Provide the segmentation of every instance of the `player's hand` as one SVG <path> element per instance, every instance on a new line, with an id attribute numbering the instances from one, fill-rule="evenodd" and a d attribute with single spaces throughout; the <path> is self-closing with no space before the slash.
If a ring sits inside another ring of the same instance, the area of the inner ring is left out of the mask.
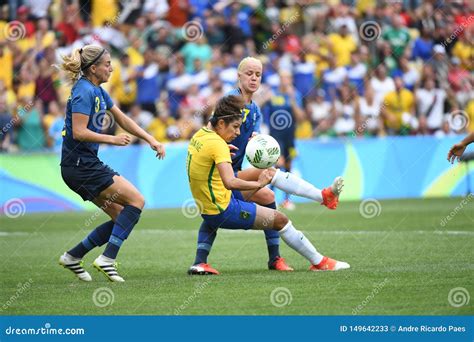
<path id="1" fill-rule="evenodd" d="M 163 159 L 165 157 L 166 153 L 164 144 L 161 143 L 155 140 L 153 140 L 153 141 L 149 143 L 150 147 L 155 151 L 157 152 L 156 155 L 159 159 Z"/>
<path id="2" fill-rule="evenodd" d="M 265 169 L 259 176 L 258 181 L 260 183 L 260 187 L 263 187 L 269 184 L 270 184 L 271 180 L 272 180 L 273 176 L 270 170 L 269 169 Z"/>
<path id="3" fill-rule="evenodd" d="M 456 159 L 459 160 L 466 148 L 466 145 L 462 144 L 463 143 L 459 143 L 452 146 L 448 153 L 447 160 L 453 164 Z"/>
<path id="4" fill-rule="evenodd" d="M 235 155 L 235 153 L 231 151 L 235 151 L 239 150 L 239 148 L 232 144 L 228 144 L 229 148 L 231 152 L 230 153 L 231 157 L 234 157 Z"/>
<path id="5" fill-rule="evenodd" d="M 113 145 L 121 146 L 125 146 L 131 143 L 131 137 L 127 134 L 122 133 L 115 136 L 114 137 L 113 141 Z"/>

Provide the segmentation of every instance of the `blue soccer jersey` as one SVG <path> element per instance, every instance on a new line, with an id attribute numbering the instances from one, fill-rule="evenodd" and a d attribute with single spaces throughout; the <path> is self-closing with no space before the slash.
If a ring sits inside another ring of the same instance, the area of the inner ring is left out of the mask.
<path id="1" fill-rule="evenodd" d="M 99 144 L 90 142 L 82 142 L 74 139 L 72 131 L 72 113 L 80 113 L 89 116 L 87 128 L 93 132 L 100 133 L 102 129 L 102 124 L 104 119 L 105 111 L 113 107 L 113 102 L 109 95 L 100 86 L 96 86 L 87 79 L 83 77 L 76 82 L 72 89 L 71 94 L 67 102 L 65 122 L 64 128 L 62 133 L 63 138 L 61 166 L 72 166 L 89 161 L 98 161 L 97 157 Z"/>
<path id="2" fill-rule="evenodd" d="M 232 159 L 232 163 L 234 171 L 238 171 L 241 170 L 247 144 L 253 132 L 259 132 L 262 116 L 259 106 L 253 101 L 249 104 L 246 104 L 244 109 L 242 111 L 242 118 L 243 116 L 242 124 L 240 128 L 240 135 L 229 144 L 235 145 L 238 149 L 235 153 L 235 155 Z M 231 90 L 227 95 L 242 95 L 239 88 Z"/>

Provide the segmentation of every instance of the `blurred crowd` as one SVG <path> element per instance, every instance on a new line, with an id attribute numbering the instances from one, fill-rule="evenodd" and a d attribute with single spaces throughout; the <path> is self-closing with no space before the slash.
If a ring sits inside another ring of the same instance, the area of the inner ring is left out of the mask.
<path id="1" fill-rule="evenodd" d="M 204 0 L 30 0 L 16 1 L 0 0 L 0 151 L 60 149 L 65 109 L 71 85 L 56 65 L 75 48 L 88 44 L 100 44 L 111 52 L 114 70 L 108 83 L 102 84 L 120 108 L 160 141 L 186 140 L 207 121 L 217 100 L 237 84 L 237 65 L 246 55 L 256 56 L 264 63 L 262 85 L 254 97 L 264 113 L 263 131 L 276 122 L 267 104 L 278 101 L 277 93 L 300 99 L 284 116 L 296 124 L 296 137 L 300 139 L 325 136 L 363 137 L 368 136 L 431 134 L 442 136 L 474 130 L 474 1 L 366 0 L 341 1 L 285 0 L 208 1 Z M 109 115 L 103 123 L 104 131 L 110 134 L 120 133 Z"/>

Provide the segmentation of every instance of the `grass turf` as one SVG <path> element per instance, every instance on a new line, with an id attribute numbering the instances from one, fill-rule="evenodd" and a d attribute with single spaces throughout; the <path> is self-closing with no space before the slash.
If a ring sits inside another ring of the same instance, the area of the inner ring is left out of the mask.
<path id="1" fill-rule="evenodd" d="M 394 315 L 474 315 L 474 299 L 460 307 L 451 306 L 447 296 L 453 288 L 464 288 L 461 301 L 468 295 L 474 296 L 474 213 L 471 203 L 461 204 L 462 198 L 445 199 L 380 201 L 379 216 L 364 219 L 359 209 L 360 202 L 343 202 L 335 212 L 313 204 L 299 204 L 296 211 L 287 213 L 297 228 L 303 231 L 322 253 L 349 262 L 352 269 L 339 272 L 308 272 L 308 262 L 281 242 L 282 254 L 297 271 L 289 273 L 280 273 L 266 270 L 267 254 L 263 232 L 254 232 L 219 230 L 209 262 L 221 272 L 220 276 L 189 277 L 186 272 L 194 257 L 199 218 L 190 219 L 183 216 L 180 210 L 147 210 L 119 255 L 120 271 L 126 280 L 123 284 L 110 283 L 90 265 L 102 249 L 95 249 L 85 257 L 85 264 L 94 279 L 90 284 L 77 281 L 71 272 L 57 265 L 58 256 L 82 239 L 92 228 L 107 218 L 94 212 L 26 215 L 13 219 L 2 216 L 0 220 L 0 315 L 34 314 L 114 315 L 123 314 L 168 315 L 220 315 L 224 314 L 261 315 Z M 443 226 L 442 220 L 451 214 L 452 219 Z"/>

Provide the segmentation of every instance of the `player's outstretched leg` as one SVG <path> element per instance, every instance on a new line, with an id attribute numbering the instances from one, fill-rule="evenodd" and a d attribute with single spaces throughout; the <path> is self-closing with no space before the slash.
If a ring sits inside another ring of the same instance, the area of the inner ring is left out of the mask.
<path id="1" fill-rule="evenodd" d="M 330 209 L 336 209 L 343 186 L 343 181 L 342 177 L 336 177 L 332 185 L 322 190 L 318 189 L 313 185 L 297 176 L 289 172 L 283 172 L 277 169 L 271 182 L 272 185 L 285 192 L 317 201 L 324 205 Z"/>
<path id="2" fill-rule="evenodd" d="M 305 236 L 302 232 L 297 230 L 289 219 L 283 213 L 263 207 L 257 205 L 257 210 L 256 219 L 254 225 L 254 229 L 268 229 L 271 227 L 279 232 L 279 234 L 285 243 L 305 258 L 311 262 L 310 270 L 331 270 L 335 271 L 350 268 L 349 264 L 345 262 L 339 261 L 326 257 L 319 253 L 313 245 Z"/>

